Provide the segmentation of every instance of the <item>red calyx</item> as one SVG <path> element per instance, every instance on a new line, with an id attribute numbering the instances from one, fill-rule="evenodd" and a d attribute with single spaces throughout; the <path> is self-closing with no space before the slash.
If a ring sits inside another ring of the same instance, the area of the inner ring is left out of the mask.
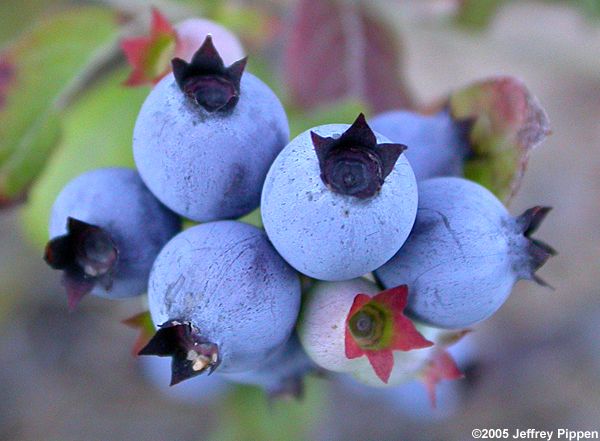
<path id="1" fill-rule="evenodd" d="M 463 378 L 464 376 L 449 353 L 445 348 L 440 348 L 439 350 L 435 351 L 433 356 L 428 361 L 422 373 L 423 379 L 433 408 L 436 408 L 436 387 L 439 382 L 443 380 L 454 380 Z"/>
<path id="2" fill-rule="evenodd" d="M 401 144 L 377 144 L 376 136 L 367 123 L 362 112 L 349 129 L 338 138 L 323 137 L 311 131 L 311 137 L 319 163 L 322 180 L 328 188 L 337 193 L 364 199 L 374 196 L 381 188 L 385 179 L 391 172 L 400 155 L 407 147 Z"/>
<path id="3" fill-rule="evenodd" d="M 471 332 L 470 328 L 461 330 L 449 331 L 442 334 L 436 339 L 436 346 L 433 353 L 427 361 L 420 374 L 422 380 L 425 384 L 430 400 L 432 407 L 436 408 L 436 385 L 443 380 L 454 380 L 464 378 L 464 374 L 459 369 L 451 355 L 447 350 L 448 347 L 458 342 L 467 334 Z"/>
<path id="4" fill-rule="evenodd" d="M 169 21 L 162 15 L 158 9 L 152 8 L 152 22 L 149 36 L 128 38 L 121 41 L 121 47 L 127 59 L 133 70 L 124 84 L 131 87 L 147 84 L 155 84 L 167 74 L 169 73 L 170 67 L 167 62 L 162 65 L 165 50 L 169 53 L 171 57 L 179 43 L 176 32 Z"/>
<path id="5" fill-rule="evenodd" d="M 408 290 L 406 284 L 380 292 L 372 297 L 361 293 L 357 294 L 351 307 L 346 320 L 345 341 L 345 353 L 347 358 L 352 359 L 366 355 L 376 374 L 384 383 L 388 382 L 394 365 L 393 350 L 407 351 L 429 347 L 434 344 L 426 339 L 417 331 L 412 321 L 402 314 L 407 304 Z"/>
<path id="6" fill-rule="evenodd" d="M 68 233 L 50 240 L 46 246 L 44 258 L 48 265 L 55 269 L 63 271 L 63 284 L 67 291 L 69 311 L 73 310 L 82 298 L 92 290 L 97 283 L 107 290 L 111 289 L 113 281 L 113 273 L 118 261 L 119 253 L 117 248 L 109 233 L 97 226 L 69 217 L 67 221 L 67 227 Z"/>

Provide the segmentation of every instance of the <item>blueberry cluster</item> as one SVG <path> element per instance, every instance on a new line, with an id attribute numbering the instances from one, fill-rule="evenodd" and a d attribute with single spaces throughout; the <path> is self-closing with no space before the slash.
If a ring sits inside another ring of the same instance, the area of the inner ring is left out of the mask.
<path id="1" fill-rule="evenodd" d="M 50 267 L 61 270 L 71 309 L 86 293 L 115 299 L 146 293 L 156 332 L 139 354 L 171 357 L 171 385 L 213 370 L 229 381 L 259 385 L 272 394 L 301 392 L 301 379 L 307 372 L 326 371 L 350 373 L 358 380 L 374 386 L 394 385 L 422 377 L 431 392 L 438 381 L 462 376 L 445 349 L 468 332 L 465 328 L 488 318 L 502 306 L 519 278 L 545 283 L 534 274 L 555 251 L 531 236 L 550 209 L 537 206 L 514 218 L 486 188 L 460 177 L 469 150 L 463 126 L 453 121 L 445 111 L 430 117 L 402 111 L 376 116 L 369 124 L 361 113 L 352 124 L 330 124 L 312 128 L 290 141 L 287 116 L 278 98 L 260 79 L 245 71 L 246 58 L 226 66 L 209 36 L 189 62 L 175 57 L 172 71 L 155 86 L 141 108 L 134 131 L 133 148 L 137 169 L 98 169 L 76 178 L 63 189 L 53 207 L 45 258 Z M 237 220 L 260 206 L 264 230 Z M 181 230 L 181 217 L 201 223 Z"/>

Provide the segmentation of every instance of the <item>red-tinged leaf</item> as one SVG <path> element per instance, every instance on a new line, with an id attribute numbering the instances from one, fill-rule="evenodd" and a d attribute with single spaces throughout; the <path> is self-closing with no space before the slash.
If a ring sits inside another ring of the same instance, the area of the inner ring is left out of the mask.
<path id="1" fill-rule="evenodd" d="M 152 14 L 151 35 L 158 35 L 163 33 L 166 34 L 173 34 L 173 28 L 171 24 L 165 16 L 161 14 L 157 8 L 152 8 Z"/>
<path id="2" fill-rule="evenodd" d="M 463 373 L 459 369 L 451 355 L 444 349 L 441 348 L 434 352 L 423 371 L 423 379 L 431 401 L 432 407 L 436 408 L 436 387 L 439 382 L 443 380 L 456 380 L 464 377 Z"/>
<path id="3" fill-rule="evenodd" d="M 136 357 L 141 350 L 147 345 L 154 335 L 155 329 L 149 311 L 144 311 L 122 321 L 122 323 L 130 327 L 139 331 L 139 332 L 132 349 L 132 355 Z"/>
<path id="4" fill-rule="evenodd" d="M 169 61 L 175 53 L 177 42 L 177 35 L 174 29 L 168 20 L 162 15 L 158 9 L 152 8 L 152 22 L 149 36 L 129 38 L 122 40 L 121 47 L 129 63 L 133 69 L 129 77 L 125 82 L 125 85 L 132 87 L 148 84 L 156 83 L 170 71 Z"/>
<path id="5" fill-rule="evenodd" d="M 509 200 L 518 190 L 525 171 L 531 150 L 541 143 L 550 133 L 548 117 L 538 101 L 529 91 L 522 82 L 512 77 L 498 77 L 482 81 L 453 92 L 448 100 L 451 115 L 457 122 L 466 124 L 471 153 L 464 166 L 464 176 L 488 188 L 501 199 Z"/>
<path id="6" fill-rule="evenodd" d="M 373 369 L 376 374 L 383 382 L 387 384 L 393 368 L 394 364 L 394 359 L 392 350 L 378 350 L 376 351 L 366 351 L 366 355 Z"/>
<path id="7" fill-rule="evenodd" d="M 359 99 L 369 105 L 376 112 L 409 106 L 411 100 L 401 77 L 401 53 L 398 42 L 398 36 L 370 10 L 368 2 L 353 2 L 341 0 L 300 0 L 295 11 L 294 18 L 285 50 L 285 79 L 293 104 L 305 110 L 347 98 Z"/>

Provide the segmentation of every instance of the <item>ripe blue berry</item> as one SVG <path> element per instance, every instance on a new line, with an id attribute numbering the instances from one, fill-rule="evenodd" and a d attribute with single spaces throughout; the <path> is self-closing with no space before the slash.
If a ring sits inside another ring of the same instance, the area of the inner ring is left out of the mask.
<path id="1" fill-rule="evenodd" d="M 413 224 L 416 213 L 417 197 L 416 180 L 408 162 L 401 154 L 405 146 L 389 143 L 386 139 L 372 132 L 361 114 L 352 126 L 338 124 L 319 126 L 296 137 L 279 155 L 269 170 L 263 191 L 261 209 L 264 226 L 275 248 L 298 271 L 316 279 L 333 281 L 350 279 L 370 272 L 390 259 L 405 241 Z"/>
<path id="2" fill-rule="evenodd" d="M 268 168 L 289 139 L 288 122 L 282 106 L 275 94 L 255 76 L 243 72 L 246 60 L 240 60 L 226 69 L 209 36 L 189 64 L 178 58 L 173 60 L 173 73 L 165 77 L 151 92 L 142 107 L 135 126 L 133 144 L 135 161 L 143 180 L 154 194 L 168 207 L 185 217 L 201 222 L 241 217 L 259 206 L 261 190 Z"/>
<path id="3" fill-rule="evenodd" d="M 116 298 L 135 296 L 145 292 L 151 267 L 162 246 L 181 229 L 180 218 L 165 208 L 148 190 L 134 170 L 122 168 L 104 168 L 85 173 L 73 180 L 61 191 L 52 208 L 49 230 L 51 239 L 46 248 L 45 259 L 50 266 L 63 271 L 63 280 L 68 296 L 69 306 L 72 310 L 84 294 L 90 293 L 101 297 Z"/>
<path id="4" fill-rule="evenodd" d="M 428 116 L 406 111 L 391 111 L 375 116 L 369 121 L 372 129 L 395 142 L 401 142 L 409 147 L 405 154 L 413 170 L 418 181 L 440 176 L 463 176 L 463 162 L 469 153 L 469 145 L 466 135 L 466 128 L 464 124 L 458 124 L 450 115 L 446 109 L 434 115 Z"/>
<path id="5" fill-rule="evenodd" d="M 221 221 L 195 226 L 179 234 L 166 245 L 158 256 L 151 272 L 148 295 L 152 320 L 159 329 L 140 355 L 172 356 L 172 385 L 208 370 L 212 371 L 219 366 L 219 372 L 241 372 L 258 368 L 266 362 L 271 355 L 287 341 L 294 327 L 300 304 L 300 283 L 296 273 L 274 250 L 263 231 L 250 225 L 234 221 Z"/>
<path id="6" fill-rule="evenodd" d="M 393 259 L 376 271 L 376 275 L 385 286 L 395 286 L 400 283 L 408 284 L 411 293 L 407 312 L 413 317 L 431 325 L 446 328 L 458 328 L 468 326 L 490 317 L 505 302 L 518 279 L 529 279 L 545 284 L 535 273 L 555 251 L 546 244 L 530 237 L 544 219 L 550 209 L 546 207 L 534 207 L 516 218 L 511 217 L 507 210 L 493 194 L 478 184 L 459 178 L 436 178 L 419 183 L 419 208 L 416 222 L 410 237 Z"/>
<path id="7" fill-rule="evenodd" d="M 285 397 L 289 396 L 298 398 L 302 396 L 303 392 L 303 378 L 309 373 L 315 371 L 317 367 L 306 354 L 300 343 L 296 334 L 292 334 L 287 343 L 262 366 L 258 369 L 251 371 L 233 374 L 221 374 L 226 379 L 233 382 L 260 386 L 271 398 Z"/>

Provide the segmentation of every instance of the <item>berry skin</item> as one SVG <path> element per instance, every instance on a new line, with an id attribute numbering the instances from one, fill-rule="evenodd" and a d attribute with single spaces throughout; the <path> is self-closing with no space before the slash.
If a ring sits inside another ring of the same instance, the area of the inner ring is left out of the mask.
<path id="1" fill-rule="evenodd" d="M 394 366 L 395 353 L 408 351 L 413 352 L 417 349 L 429 347 L 433 344 L 424 338 L 417 330 L 411 321 L 402 314 L 406 304 L 407 294 L 405 285 L 381 292 L 375 284 L 364 279 L 355 279 L 341 282 L 317 282 L 305 296 L 298 324 L 298 335 L 305 350 L 315 363 L 325 369 L 337 372 L 350 372 L 367 371 L 382 384 L 387 383 Z"/>
<path id="2" fill-rule="evenodd" d="M 296 273 L 274 250 L 263 231 L 250 225 L 234 221 L 221 221 L 195 226 L 179 234 L 166 245 L 157 258 L 150 276 L 148 299 L 153 322 L 159 329 L 140 355 L 173 356 L 172 373 L 172 385 L 208 370 L 212 372 L 216 368 L 223 373 L 243 372 L 259 368 L 287 341 L 295 325 L 300 304 L 300 283 Z"/>
<path id="3" fill-rule="evenodd" d="M 276 354 L 271 357 L 267 363 L 256 370 L 234 374 L 222 374 L 223 378 L 235 383 L 247 384 L 260 386 L 271 398 L 288 397 L 300 398 L 303 394 L 303 378 L 309 373 L 316 371 L 317 367 L 306 354 L 300 343 L 296 334 L 293 334 L 288 341 Z"/>
<path id="4" fill-rule="evenodd" d="M 459 328 L 469 326 L 490 317 L 505 302 L 517 280 L 528 279 L 544 284 L 534 273 L 556 252 L 548 245 L 529 237 L 538 227 L 550 209 L 546 207 L 535 207 L 516 218 L 511 217 L 504 206 L 487 190 L 478 184 L 459 178 L 436 178 L 419 183 L 419 208 L 416 222 L 410 237 L 393 259 L 376 271 L 376 275 L 385 287 L 401 283 L 407 284 L 411 291 L 407 311 L 411 317 L 433 326 L 445 328 Z"/>
<path id="5" fill-rule="evenodd" d="M 216 400 L 225 395 L 230 387 L 230 384 L 223 378 L 217 375 L 205 376 L 195 378 L 188 382 L 170 387 L 168 386 L 171 374 L 171 365 L 170 360 L 164 358 L 154 357 L 140 357 L 138 360 L 142 374 L 148 382 L 162 394 L 171 400 L 187 404 L 199 406 L 214 404 Z"/>
<path id="6" fill-rule="evenodd" d="M 135 161 L 144 182 L 163 203 L 181 215 L 199 222 L 236 218 L 247 214 L 259 205 L 261 189 L 270 165 L 289 139 L 288 123 L 283 107 L 273 92 L 255 76 L 243 72 L 246 60 L 241 60 L 226 68 L 212 44 L 211 38 L 207 38 L 190 63 L 177 58 L 173 60 L 174 74 L 167 75 L 151 92 L 143 105 L 135 125 L 133 145 Z"/>
<path id="7" fill-rule="evenodd" d="M 138 295 L 146 291 L 151 266 L 163 245 L 181 229 L 180 218 L 165 208 L 148 190 L 134 170 L 123 168 L 104 168 L 85 173 L 68 183 L 56 199 L 51 212 L 49 231 L 51 239 L 46 248 L 46 260 L 53 268 L 63 270 L 63 280 L 69 299 L 69 306 L 72 310 L 84 294 L 88 293 L 107 298 L 120 298 Z"/>
<path id="8" fill-rule="evenodd" d="M 418 181 L 440 176 L 463 176 L 463 163 L 469 152 L 469 146 L 464 125 L 458 124 L 453 120 L 448 111 L 444 110 L 434 115 L 428 116 L 406 111 L 390 111 L 377 115 L 370 120 L 371 127 L 377 132 L 396 142 L 401 142 L 409 147 L 405 154 Z"/>
<path id="9" fill-rule="evenodd" d="M 331 281 L 345 280 L 364 275 L 389 260 L 406 240 L 414 221 L 417 204 L 417 191 L 415 178 L 408 162 L 401 154 L 405 146 L 388 143 L 387 139 L 373 133 L 361 114 L 352 126 L 341 124 L 324 125 L 303 133 L 290 142 L 271 166 L 263 190 L 261 208 L 263 223 L 271 241 L 280 254 L 298 271 L 316 279 Z"/>

